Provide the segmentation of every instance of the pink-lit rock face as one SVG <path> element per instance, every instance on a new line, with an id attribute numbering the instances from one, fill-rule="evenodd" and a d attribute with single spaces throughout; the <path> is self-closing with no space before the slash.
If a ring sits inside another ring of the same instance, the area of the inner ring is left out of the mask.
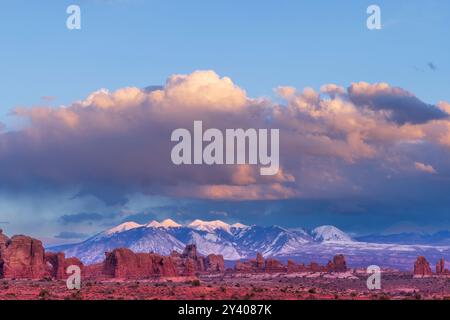
<path id="1" fill-rule="evenodd" d="M 264 270 L 266 273 L 285 272 L 287 271 L 287 268 L 279 261 L 275 259 L 269 258 L 265 260 L 265 266 Z"/>
<path id="2" fill-rule="evenodd" d="M 6 249 L 6 246 L 9 240 L 9 239 L 5 234 L 4 236 L 3 231 L 4 230 L 0 229 L 0 278 L 3 278 L 4 276 L 4 267 L 5 263 L 4 258 L 5 260 L 4 253 Z"/>
<path id="3" fill-rule="evenodd" d="M 329 272 L 345 272 L 347 271 L 347 267 L 346 260 L 344 255 L 336 255 L 335 257 L 334 255 L 333 261 L 328 263 L 327 268 Z"/>
<path id="4" fill-rule="evenodd" d="M 256 258 L 256 268 L 258 271 L 262 271 L 264 267 L 264 259 L 262 254 L 258 252 Z"/>
<path id="5" fill-rule="evenodd" d="M 45 252 L 41 241 L 25 236 L 19 235 L 5 241 L 5 237 L 2 237 L 0 241 L 1 252 L 0 253 L 0 276 L 4 278 L 42 279 L 46 274 Z"/>
<path id="6" fill-rule="evenodd" d="M 71 258 L 66 258 L 64 262 L 65 269 L 66 271 L 69 266 L 73 266 L 74 265 L 80 267 L 81 270 L 85 269 L 83 264 L 78 258 L 74 257 L 69 257 Z"/>
<path id="7" fill-rule="evenodd" d="M 302 272 L 306 272 L 307 270 L 306 266 L 303 264 L 298 264 L 294 261 L 292 260 L 288 260 L 287 265 L 287 272 L 290 273 Z"/>
<path id="8" fill-rule="evenodd" d="M 186 246 L 183 252 L 182 256 L 186 258 L 190 258 L 194 260 L 197 260 L 198 255 L 197 254 L 197 250 L 196 245 L 190 244 Z"/>
<path id="9" fill-rule="evenodd" d="M 219 255 L 211 254 L 207 256 L 205 260 L 206 270 L 208 272 L 217 273 L 215 272 L 222 273 L 223 273 L 225 269 L 224 264 L 224 259 L 222 255 Z"/>
<path id="10" fill-rule="evenodd" d="M 302 272 L 317 272 L 340 273 L 348 271 L 345 256 L 339 255 L 334 256 L 333 261 L 329 261 L 327 265 L 320 265 L 315 262 L 311 262 L 308 267 L 303 264 L 298 264 L 292 260 L 288 260 L 287 265 L 284 264 L 278 260 L 273 258 L 264 259 L 261 254 L 257 253 L 256 259 L 252 259 L 245 261 L 238 261 L 235 265 L 234 272 L 241 273 L 281 273 L 285 272 L 289 273 Z"/>
<path id="11" fill-rule="evenodd" d="M 5 234 L 4 236 L 3 231 L 4 230 L 0 229 L 0 253 L 5 249 L 6 245 L 9 240 L 9 239 Z"/>
<path id="12" fill-rule="evenodd" d="M 165 277 L 192 276 L 201 273 L 211 273 L 224 272 L 224 261 L 223 256 L 214 254 L 204 257 L 198 254 L 195 245 L 188 245 L 182 254 L 174 252 L 168 257 L 152 253 L 135 253 L 128 249 L 124 248 L 120 248 L 106 253 L 106 258 L 103 263 L 102 274 L 108 276 L 115 278 L 119 278 L 142 279 L 152 277 Z"/>
<path id="13" fill-rule="evenodd" d="M 442 274 L 446 275 L 450 274 L 449 270 L 445 268 L 445 260 L 446 259 L 442 258 L 436 263 L 436 274 L 438 275 L 442 275 Z"/>
<path id="14" fill-rule="evenodd" d="M 75 258 L 66 259 L 64 253 L 57 253 L 45 252 L 44 248 L 41 241 L 33 238 L 21 235 L 13 236 L 10 240 L 0 229 L 0 278 L 9 279 L 38 279 L 51 278 L 59 280 L 67 278 L 66 270 L 69 265 L 76 265 L 82 268 L 83 266 L 79 259 Z"/>
<path id="15" fill-rule="evenodd" d="M 56 279 L 64 279 L 65 277 L 65 270 L 66 272 L 65 263 L 65 254 L 63 253 L 54 253 L 48 252 L 50 253 L 45 253 L 45 261 L 47 266 L 47 270 L 50 276 Z"/>
<path id="16" fill-rule="evenodd" d="M 429 263 L 424 256 L 419 256 L 416 261 L 414 265 L 414 275 L 417 276 L 422 276 L 420 277 L 428 276 L 432 275 L 432 271 Z"/>
<path id="17" fill-rule="evenodd" d="M 106 253 L 106 257 L 103 263 L 103 274 L 116 278 L 123 278 L 134 279 L 147 278 L 153 276 L 177 276 L 176 270 L 171 259 L 154 254 L 148 253 L 136 253 L 126 248 L 119 248 Z"/>

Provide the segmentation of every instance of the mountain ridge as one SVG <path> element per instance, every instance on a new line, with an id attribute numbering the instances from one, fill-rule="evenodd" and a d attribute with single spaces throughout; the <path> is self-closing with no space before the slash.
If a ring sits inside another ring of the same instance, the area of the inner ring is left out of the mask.
<path id="1" fill-rule="evenodd" d="M 345 254 L 357 264 L 376 263 L 384 263 L 387 259 L 392 266 L 399 267 L 410 265 L 410 261 L 418 255 L 428 255 L 437 259 L 443 255 L 450 258 L 450 245 L 441 247 L 412 244 L 397 244 L 366 242 L 362 241 L 358 238 L 353 238 L 335 226 L 328 225 L 320 226 L 311 230 L 298 228 L 294 229 L 285 228 L 278 226 L 261 226 L 255 225 L 249 226 L 239 223 L 229 224 L 219 220 L 209 221 L 204 221 L 197 219 L 188 224 L 182 225 L 170 219 L 160 222 L 154 220 L 144 225 L 129 221 L 99 233 L 79 243 L 57 246 L 48 249 L 63 252 L 68 256 L 75 256 L 79 258 L 86 264 L 96 263 L 103 260 L 105 252 L 121 247 L 125 247 L 137 252 L 152 252 L 167 255 L 174 251 L 181 252 L 186 244 L 196 244 L 199 252 L 205 256 L 212 253 L 224 255 L 225 260 L 234 260 L 247 259 L 255 256 L 256 252 L 260 252 L 264 257 L 298 257 L 298 259 L 311 259 L 319 261 L 324 257 L 336 254 Z"/>

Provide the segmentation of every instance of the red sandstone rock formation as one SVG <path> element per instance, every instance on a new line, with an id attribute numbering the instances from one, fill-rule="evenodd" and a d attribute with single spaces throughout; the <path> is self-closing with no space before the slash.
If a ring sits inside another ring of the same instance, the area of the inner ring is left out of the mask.
<path id="1" fill-rule="evenodd" d="M 258 253 L 257 252 L 256 259 L 250 259 L 246 261 L 240 261 L 236 262 L 235 266 L 235 270 L 236 272 L 247 273 L 251 273 L 264 272 L 265 270 L 265 262 L 263 257 L 262 254 Z"/>
<path id="2" fill-rule="evenodd" d="M 83 269 L 82 273 L 83 277 L 91 279 L 99 279 L 104 277 L 104 263 L 102 262 L 100 263 L 98 263 L 90 265 L 84 266 Z"/>
<path id="3" fill-rule="evenodd" d="M 436 264 L 436 274 L 440 274 L 444 273 L 445 266 L 445 262 L 443 258 L 441 258 Z"/>
<path id="4" fill-rule="evenodd" d="M 449 270 L 445 268 L 445 262 L 444 258 L 441 258 L 436 264 L 436 274 L 440 275 L 443 274 L 450 274 Z"/>
<path id="5" fill-rule="evenodd" d="M 1 253 L 6 247 L 6 245 L 9 240 L 9 239 L 5 234 L 4 236 L 3 231 L 4 230 L 0 229 L 0 255 Z"/>
<path id="6" fill-rule="evenodd" d="M 287 265 L 287 271 L 288 273 L 305 272 L 307 271 L 307 269 L 304 264 L 297 264 L 292 260 L 288 260 Z"/>
<path id="7" fill-rule="evenodd" d="M 182 259 L 184 259 L 185 268 L 184 272 L 188 275 L 192 275 L 198 272 L 202 272 L 206 271 L 205 261 L 205 257 L 201 256 L 197 253 L 196 245 L 194 244 L 190 244 L 185 247 L 185 248 L 181 256 Z"/>
<path id="8" fill-rule="evenodd" d="M 250 273 L 255 272 L 255 270 L 249 261 L 237 261 L 235 264 L 234 272 L 245 273 Z"/>
<path id="9" fill-rule="evenodd" d="M 198 256 L 197 257 L 197 252 L 196 245 L 192 244 L 188 244 L 185 248 L 182 255 L 184 257 L 190 258 L 196 260 Z"/>
<path id="10" fill-rule="evenodd" d="M 193 264 L 187 261 L 188 259 L 183 258 L 181 253 L 180 253 L 176 251 L 171 251 L 173 252 L 169 255 L 175 265 L 177 269 L 178 274 L 183 276 L 188 275 L 192 275 L 194 271 L 191 270 L 196 266 L 191 265 Z"/>
<path id="11" fill-rule="evenodd" d="M 42 242 L 36 239 L 22 235 L 14 236 L 10 239 L 4 235 L 0 229 L 0 278 L 35 279 L 41 279 L 48 276 L 58 279 L 63 279 L 67 277 L 65 273 L 67 267 L 74 264 L 82 267 L 82 263 L 76 258 L 65 259 L 64 253 L 45 253 Z"/>
<path id="12" fill-rule="evenodd" d="M 258 271 L 262 271 L 264 267 L 264 259 L 261 253 L 258 252 L 256 258 L 256 268 Z"/>
<path id="13" fill-rule="evenodd" d="M 179 275 L 179 265 L 175 261 L 182 258 L 180 257 L 176 257 L 173 253 L 171 256 L 167 257 L 152 253 L 137 253 L 125 248 L 120 248 L 106 253 L 106 258 L 103 263 L 103 274 L 111 277 L 118 278 L 139 279 L 158 276 L 165 277 L 175 277 Z M 184 269 L 181 275 L 190 275 L 195 272 L 197 263 L 194 259 L 186 257 L 184 260 L 181 260 L 181 265 Z"/>
<path id="14" fill-rule="evenodd" d="M 287 270 L 287 269 L 281 262 L 277 260 L 272 258 L 268 258 L 265 262 L 265 267 L 264 269 L 266 273 L 271 273 L 286 272 Z"/>
<path id="15" fill-rule="evenodd" d="M 235 272 L 244 273 L 255 273 L 259 272 L 274 273 L 289 272 L 287 273 L 304 272 L 347 272 L 347 268 L 345 256 L 341 255 L 336 255 L 325 267 L 315 262 L 311 262 L 308 267 L 303 264 L 296 264 L 293 260 L 288 260 L 287 265 L 285 265 L 279 261 L 273 258 L 269 258 L 264 261 L 263 256 L 258 253 L 256 259 L 252 259 L 245 261 L 240 261 L 236 262 L 234 270 Z"/>
<path id="16" fill-rule="evenodd" d="M 309 271 L 314 272 L 323 272 L 324 270 L 324 268 L 319 265 L 319 264 L 315 262 L 311 262 L 309 266 Z"/>
<path id="17" fill-rule="evenodd" d="M 46 269 L 44 253 L 44 249 L 41 241 L 22 235 L 17 235 L 5 241 L 5 237 L 1 236 L 0 267 L 0 277 L 7 278 L 42 279 L 46 273 Z"/>
<path id="18" fill-rule="evenodd" d="M 83 269 L 83 265 L 79 259 L 73 257 L 65 259 L 65 253 L 55 253 L 49 252 L 45 254 L 45 261 L 47 265 L 47 271 L 49 275 L 53 278 L 58 279 L 66 279 L 69 275 L 67 274 L 67 270 L 69 266 L 75 265 Z"/>
<path id="19" fill-rule="evenodd" d="M 344 255 L 337 255 L 333 257 L 333 261 L 328 262 L 327 267 L 327 271 L 330 272 L 338 272 L 336 273 L 342 272 L 346 272 L 347 270 L 346 260 Z"/>
<path id="20" fill-rule="evenodd" d="M 154 264 L 154 269 L 153 269 L 156 275 L 166 277 L 173 277 L 178 276 L 177 268 L 176 267 L 173 261 L 170 257 L 161 256 L 157 254 L 151 254 L 152 259 Z"/>
<path id="21" fill-rule="evenodd" d="M 10 240 L 7 236 L 3 234 L 3 230 L 1 228 L 0 231 L 0 278 L 3 278 L 4 262 L 4 258 L 1 256 L 5 255 L 2 253 L 5 251 L 7 244 Z"/>
<path id="22" fill-rule="evenodd" d="M 188 244 L 181 255 L 177 252 L 172 252 L 170 256 L 174 262 L 179 272 L 179 274 L 189 276 L 194 275 L 199 273 L 210 272 L 208 273 L 224 272 L 224 260 L 222 255 L 211 254 L 206 257 L 199 255 L 196 248 L 196 245 L 190 244 L 189 246 Z"/>
<path id="23" fill-rule="evenodd" d="M 185 276 L 188 276 L 195 275 L 197 271 L 197 265 L 196 260 L 189 258 L 184 258 L 186 259 L 182 259 L 181 268 L 181 274 Z"/>
<path id="24" fill-rule="evenodd" d="M 66 270 L 65 267 L 65 254 L 63 253 L 54 253 L 48 252 L 50 253 L 45 253 L 45 261 L 47 265 L 47 269 L 50 276 L 56 279 L 64 279 Z"/>
<path id="25" fill-rule="evenodd" d="M 425 277 L 423 276 L 428 276 L 432 275 L 432 271 L 429 263 L 424 256 L 419 256 L 416 261 L 414 265 L 414 276 L 420 276 Z"/>
<path id="26" fill-rule="evenodd" d="M 206 271 L 212 273 L 223 273 L 225 268 L 224 265 L 224 259 L 222 255 L 219 255 L 211 254 L 206 257 L 205 262 Z"/>
<path id="27" fill-rule="evenodd" d="M 154 269 L 152 255 L 150 254 L 136 254 L 128 248 L 119 248 L 109 252 L 105 253 L 106 257 L 103 264 L 103 274 L 118 278 L 131 278 L 133 279 L 149 277 L 154 274 Z"/>
<path id="28" fill-rule="evenodd" d="M 74 257 L 69 257 L 71 258 L 66 258 L 64 264 L 66 271 L 68 267 L 72 265 L 75 265 L 79 267 L 83 270 L 84 269 L 84 265 L 83 264 L 78 258 Z"/>

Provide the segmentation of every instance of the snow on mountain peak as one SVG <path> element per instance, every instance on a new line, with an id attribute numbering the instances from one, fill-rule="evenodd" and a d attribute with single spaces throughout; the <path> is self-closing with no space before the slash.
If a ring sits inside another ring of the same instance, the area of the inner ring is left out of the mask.
<path id="1" fill-rule="evenodd" d="M 247 228 L 249 226 L 239 223 L 235 223 L 231 225 L 232 228 L 241 229 Z"/>
<path id="2" fill-rule="evenodd" d="M 224 222 L 219 220 L 209 221 L 205 221 L 197 219 L 192 222 L 187 226 L 190 227 L 190 228 L 203 231 L 212 232 L 218 229 L 220 229 L 230 233 L 230 228 L 232 227 L 228 224 Z"/>
<path id="3" fill-rule="evenodd" d="M 161 224 L 163 227 L 170 228 L 174 228 L 181 227 L 182 225 L 178 223 L 171 219 L 165 219 L 165 220 L 161 222 Z"/>
<path id="4" fill-rule="evenodd" d="M 333 226 L 329 225 L 324 225 L 326 226 L 320 226 L 311 231 L 314 238 L 314 240 L 324 242 L 350 242 L 353 240 L 346 233 L 339 229 Z"/>
<path id="5" fill-rule="evenodd" d="M 157 228 L 161 227 L 161 223 L 155 220 L 151 221 L 150 223 L 146 224 L 146 227 Z"/>
<path id="6" fill-rule="evenodd" d="M 122 232 L 137 228 L 144 226 L 142 225 L 132 221 L 128 221 L 130 222 L 125 222 L 117 226 L 110 229 L 105 232 L 107 235 L 111 235 L 113 234 Z"/>
<path id="7" fill-rule="evenodd" d="M 182 225 L 175 222 L 174 220 L 170 219 L 165 219 L 164 221 L 160 222 L 154 220 L 146 225 L 147 227 L 158 228 L 177 228 L 182 226 Z"/>

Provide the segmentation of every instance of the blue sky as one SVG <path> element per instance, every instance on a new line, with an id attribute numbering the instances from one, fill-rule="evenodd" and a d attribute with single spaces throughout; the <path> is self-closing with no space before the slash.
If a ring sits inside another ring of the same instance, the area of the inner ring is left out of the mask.
<path id="1" fill-rule="evenodd" d="M 369 31 L 365 26 L 367 16 L 365 8 L 374 1 L 146 1 L 139 0 L 114 1 L 4 1 L 0 15 L 0 37 L 1 41 L 0 84 L 5 89 L 0 104 L 0 114 L 5 123 L 5 116 L 13 106 L 41 104 L 41 96 L 53 96 L 57 98 L 54 103 L 61 104 L 84 98 L 89 93 L 100 88 L 114 89 L 126 86 L 142 87 L 163 83 L 169 74 L 189 73 L 195 70 L 210 69 L 232 78 L 252 96 L 271 95 L 272 89 L 280 85 L 320 87 L 323 83 L 335 83 L 346 86 L 355 81 L 377 82 L 382 81 L 405 88 L 429 103 L 450 99 L 450 63 L 448 57 L 450 46 L 448 39 L 450 4 L 446 1 L 376 1 L 382 10 L 383 31 Z M 79 4 L 82 11 L 82 31 L 70 31 L 65 28 L 66 8 L 71 3 Z M 430 61 L 438 67 L 434 73 L 426 66 Z"/>
<path id="2" fill-rule="evenodd" d="M 76 1 L 17 1 L 3 1 L 0 12 L 0 120 L 8 129 L 17 129 L 20 121 L 10 113 L 15 107 L 68 106 L 103 87 L 112 91 L 126 87 L 144 87 L 164 84 L 172 74 L 190 74 L 197 70 L 214 70 L 220 77 L 228 76 L 252 98 L 268 97 L 278 102 L 274 89 L 280 86 L 291 86 L 300 90 L 308 86 L 318 90 L 323 84 L 333 83 L 346 88 L 353 83 L 362 81 L 372 83 L 384 82 L 412 93 L 425 103 L 435 105 L 441 101 L 450 102 L 450 2 L 445 0 L 421 1 L 416 0 L 378 1 L 209 1 L 80 0 Z M 449 153 L 437 147 L 418 145 L 419 151 L 406 147 L 382 159 L 420 163 L 420 168 L 433 168 L 437 173 L 430 177 L 402 175 L 389 189 L 371 173 L 390 177 L 402 169 L 389 167 L 390 173 L 385 173 L 386 165 L 368 161 L 352 166 L 337 164 L 349 181 L 345 188 L 361 188 L 364 196 L 324 188 L 318 196 L 286 201 L 259 202 L 223 202 L 188 200 L 157 193 L 147 197 L 139 193 L 143 190 L 127 189 L 125 193 L 96 185 L 78 189 L 80 181 L 59 189 L 31 181 L 24 189 L 14 175 L 14 184 L 0 185 L 0 227 L 47 237 L 52 241 L 57 233 L 67 231 L 90 234 L 129 216 L 139 219 L 164 218 L 170 210 L 176 211 L 179 219 L 220 218 L 234 222 L 313 226 L 325 223 L 332 223 L 356 233 L 423 229 L 431 231 L 450 227 L 450 204 L 442 199 L 449 188 L 450 169 L 445 160 Z M 61 216 L 94 213 L 107 217 L 120 212 L 113 220 L 89 221 L 89 225 L 67 226 L 62 223 Z M 383 30 L 371 31 L 366 28 L 366 9 L 371 3 L 381 6 Z M 66 9 L 71 3 L 81 6 L 81 30 L 68 30 L 65 26 L 67 16 Z M 102 202 L 109 197 L 120 199 L 128 196 L 128 202 L 116 203 Z M 11 160 L 27 152 L 23 150 L 15 154 L 11 153 Z M 437 217 L 431 222 L 423 208 Z M 411 207 L 411 200 L 418 200 L 417 206 Z M 56 157 L 53 161 L 66 161 Z"/>

